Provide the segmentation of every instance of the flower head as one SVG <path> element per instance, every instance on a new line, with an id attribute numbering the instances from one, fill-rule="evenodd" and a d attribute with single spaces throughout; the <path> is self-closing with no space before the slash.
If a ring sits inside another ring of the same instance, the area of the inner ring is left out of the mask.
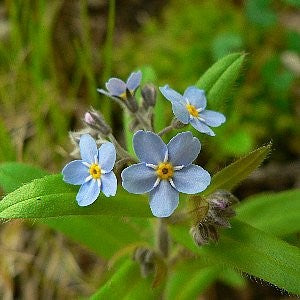
<path id="1" fill-rule="evenodd" d="M 128 191 L 135 194 L 150 193 L 150 207 L 154 216 L 159 217 L 167 217 L 171 215 L 178 205 L 179 201 L 179 192 L 190 194 L 198 193 L 204 190 L 209 184 L 211 179 L 209 173 L 199 166 L 192 164 L 199 154 L 201 146 L 199 140 L 192 136 L 191 132 L 184 132 L 178 134 L 166 145 L 159 136 L 151 132 L 141 130 L 136 132 L 133 138 L 133 144 L 135 152 L 141 163 L 135 164 L 123 170 L 121 175 L 123 187 Z"/>
<path id="2" fill-rule="evenodd" d="M 116 158 L 116 153 L 114 145 L 109 142 L 102 144 L 98 150 L 96 144 L 96 143 L 92 137 L 88 134 L 84 134 L 80 138 L 79 146 L 82 160 L 76 160 L 72 161 L 65 166 L 62 171 L 64 181 L 74 185 L 81 185 L 78 193 L 76 197 L 79 206 L 87 206 L 93 203 L 97 198 L 101 190 L 107 197 L 116 195 L 117 185 L 117 180 L 115 175 L 112 171 Z"/>
<path id="3" fill-rule="evenodd" d="M 125 100 L 127 99 L 127 94 L 128 92 L 133 96 L 136 90 L 139 86 L 141 81 L 142 74 L 141 71 L 139 71 L 131 73 L 126 82 L 126 84 L 123 80 L 116 78 L 111 78 L 107 81 L 105 85 L 106 85 L 107 91 L 106 91 L 102 89 L 98 89 L 98 93 L 99 92 L 108 96 L 112 97 L 116 97 Z"/>
<path id="4" fill-rule="evenodd" d="M 201 90 L 196 87 L 192 86 L 188 87 L 185 91 L 183 95 L 178 93 L 167 85 L 159 88 L 161 92 L 172 104 L 172 109 L 177 119 L 183 123 L 186 124 L 190 123 L 194 128 L 200 132 L 205 133 L 211 136 L 215 136 L 215 134 L 210 127 L 217 127 L 226 121 L 225 116 L 221 113 L 205 109 L 207 103 L 204 90 Z"/>

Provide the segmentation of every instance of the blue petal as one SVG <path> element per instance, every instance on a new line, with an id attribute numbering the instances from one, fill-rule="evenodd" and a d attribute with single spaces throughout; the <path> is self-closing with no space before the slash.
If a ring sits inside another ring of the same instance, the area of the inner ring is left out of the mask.
<path id="1" fill-rule="evenodd" d="M 202 133 L 203 133 L 207 134 L 211 136 L 215 136 L 215 134 L 206 124 L 202 122 L 198 119 L 193 118 L 190 120 L 190 124 L 197 130 Z"/>
<path id="2" fill-rule="evenodd" d="M 200 113 L 200 117 L 204 119 L 206 124 L 209 126 L 216 127 L 220 126 L 220 125 L 226 121 L 226 119 L 224 115 L 218 112 L 213 111 L 209 110 L 205 110 L 201 112 Z"/>
<path id="3" fill-rule="evenodd" d="M 122 185 L 128 192 L 136 194 L 140 194 L 148 192 L 152 190 L 156 181 L 157 177 L 154 169 L 147 167 L 144 163 L 140 163 L 130 166 L 123 170 L 121 174 L 122 180 Z"/>
<path id="4" fill-rule="evenodd" d="M 111 172 L 104 174 L 102 174 L 101 179 L 101 187 L 100 187 L 102 191 L 106 197 L 113 196 L 115 196 L 117 189 L 117 179 L 114 173 L 111 170 Z"/>
<path id="5" fill-rule="evenodd" d="M 201 90 L 194 86 L 191 86 L 186 89 L 183 95 L 184 99 L 188 99 L 189 102 L 197 108 L 205 109 L 207 103 L 204 90 Z"/>
<path id="6" fill-rule="evenodd" d="M 75 185 L 80 185 L 84 183 L 86 178 L 90 175 L 88 167 L 83 164 L 81 160 L 74 160 L 69 163 L 63 168 L 62 172 L 63 176 L 63 180 L 68 183 Z"/>
<path id="7" fill-rule="evenodd" d="M 83 134 L 85 135 L 81 135 L 79 144 L 81 156 L 82 160 L 89 163 L 93 163 L 94 161 L 95 156 L 97 156 L 97 146 L 95 140 L 88 134 Z"/>
<path id="8" fill-rule="evenodd" d="M 184 106 L 186 103 L 183 97 L 179 93 L 172 89 L 167 85 L 163 86 L 165 87 L 159 87 L 159 88 L 161 92 L 167 100 L 168 99 L 171 103 L 178 102 L 179 102 L 183 104 Z"/>
<path id="9" fill-rule="evenodd" d="M 206 187 L 210 184 L 211 178 L 209 173 L 201 167 L 193 164 L 183 168 L 182 170 L 176 171 L 175 172 L 173 176 L 173 181 L 176 188 L 179 192 L 181 192 L 189 194 L 194 194 L 199 193 L 206 189 Z"/>
<path id="10" fill-rule="evenodd" d="M 96 180 L 92 179 L 85 183 L 81 186 L 77 195 L 76 198 L 77 201 L 79 206 L 87 206 L 93 203 L 97 198 L 100 192 L 100 189 Z"/>
<path id="11" fill-rule="evenodd" d="M 158 186 L 150 192 L 150 207 L 152 212 L 154 216 L 163 218 L 164 217 L 169 217 L 174 211 L 177 207 L 179 202 L 179 194 L 170 184 L 168 180 L 162 180 Z"/>
<path id="12" fill-rule="evenodd" d="M 160 137 L 152 132 L 148 131 L 138 130 L 134 135 L 133 140 L 133 144 L 135 152 L 140 161 L 143 162 L 156 165 L 164 160 L 165 155 L 167 151 L 167 147 Z"/>
<path id="13" fill-rule="evenodd" d="M 116 157 L 116 152 L 115 147 L 112 143 L 108 142 L 102 144 L 98 150 L 98 161 L 101 168 L 107 172 L 109 172 L 112 170 L 115 163 Z"/>
<path id="14" fill-rule="evenodd" d="M 178 134 L 169 141 L 168 146 L 167 144 L 169 156 L 168 160 L 175 166 L 179 166 L 183 165 L 185 166 L 191 164 L 197 157 L 200 151 L 201 147 L 200 141 L 195 137 L 194 138 L 191 132 L 184 132 Z"/>
<path id="15" fill-rule="evenodd" d="M 127 88 L 131 91 L 135 91 L 138 87 L 139 86 L 141 81 L 142 75 L 141 71 L 137 71 L 139 72 L 135 72 L 131 73 L 131 74 L 127 80 L 127 84 L 126 82 Z"/>
<path id="16" fill-rule="evenodd" d="M 121 80 L 117 78 L 111 78 L 106 84 L 107 91 L 108 90 L 111 94 L 111 95 L 115 96 L 119 96 L 123 94 L 126 90 L 126 84 Z"/>
<path id="17" fill-rule="evenodd" d="M 182 103 L 178 102 L 173 102 L 172 105 L 172 109 L 174 114 L 178 120 L 185 124 L 188 124 L 189 122 L 189 114 L 186 108 Z"/>

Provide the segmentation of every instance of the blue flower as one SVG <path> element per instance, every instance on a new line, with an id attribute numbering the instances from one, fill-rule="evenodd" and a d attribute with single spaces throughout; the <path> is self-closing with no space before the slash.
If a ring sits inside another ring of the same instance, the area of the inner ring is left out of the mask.
<path id="1" fill-rule="evenodd" d="M 207 103 L 204 90 L 201 90 L 196 87 L 192 86 L 188 87 L 184 92 L 183 96 L 178 93 L 167 85 L 159 88 L 161 92 L 172 104 L 172 109 L 174 114 L 178 120 L 185 124 L 189 123 L 197 130 L 202 133 L 207 134 L 211 136 L 215 136 L 215 134 L 209 126 L 213 127 L 217 127 L 226 121 L 225 116 L 221 113 L 205 109 Z"/>
<path id="2" fill-rule="evenodd" d="M 178 205 L 179 199 L 179 192 L 190 194 L 198 193 L 206 189 L 210 182 L 211 178 L 208 172 L 199 166 L 192 164 L 199 154 L 201 146 L 199 140 L 192 136 L 191 132 L 184 132 L 178 134 L 166 145 L 159 136 L 151 132 L 141 130 L 136 132 L 133 138 L 133 144 L 135 152 L 141 163 L 135 164 L 123 170 L 121 175 L 123 187 L 128 191 L 135 194 L 150 193 L 150 207 L 154 216 L 159 217 L 167 217 L 171 215 Z"/>
<path id="3" fill-rule="evenodd" d="M 72 161 L 65 166 L 62 171 L 64 181 L 74 185 L 81 185 L 78 193 L 76 197 L 79 206 L 87 206 L 93 203 L 97 198 L 101 190 L 107 197 L 116 195 L 117 185 L 117 180 L 115 175 L 112 171 L 116 158 L 116 153 L 114 145 L 109 142 L 102 144 L 98 150 L 95 140 L 88 134 L 84 134 L 80 138 L 79 146 L 82 160 L 76 160 Z"/>
<path id="4" fill-rule="evenodd" d="M 130 92 L 131 95 L 135 95 L 134 94 L 136 90 L 139 86 L 141 81 L 142 75 L 141 71 L 139 71 L 131 73 L 126 82 L 126 83 L 120 79 L 116 78 L 111 78 L 107 81 L 105 85 L 106 85 L 107 91 L 106 91 L 102 89 L 98 89 L 97 91 L 108 96 L 113 97 L 117 97 L 123 99 L 123 100 L 127 98 L 126 93 L 126 91 Z"/>

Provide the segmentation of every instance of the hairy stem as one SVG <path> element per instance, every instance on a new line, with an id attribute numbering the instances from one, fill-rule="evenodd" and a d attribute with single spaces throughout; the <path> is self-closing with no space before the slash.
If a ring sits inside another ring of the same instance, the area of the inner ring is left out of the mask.
<path id="1" fill-rule="evenodd" d="M 157 232 L 157 247 L 159 251 L 163 257 L 167 258 L 169 254 L 170 242 L 170 238 L 168 233 L 167 226 L 163 219 L 161 218 L 158 219 Z"/>
<path id="2" fill-rule="evenodd" d="M 159 136 L 162 136 L 167 133 L 173 130 L 174 128 L 172 124 L 168 126 L 163 129 L 159 132 L 158 133 Z"/>
<path id="3" fill-rule="evenodd" d="M 118 142 L 113 135 L 113 134 L 110 133 L 108 136 L 108 137 L 113 144 L 115 145 L 117 152 L 122 159 L 124 158 L 129 159 L 135 161 L 136 161 L 135 158 L 132 157 Z"/>

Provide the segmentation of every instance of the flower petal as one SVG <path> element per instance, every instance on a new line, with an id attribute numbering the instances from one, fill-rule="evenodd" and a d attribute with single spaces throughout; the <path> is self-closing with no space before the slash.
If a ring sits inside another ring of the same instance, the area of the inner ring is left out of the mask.
<path id="1" fill-rule="evenodd" d="M 200 113 L 200 117 L 204 119 L 206 124 L 209 126 L 216 127 L 220 126 L 220 125 L 226 121 L 226 117 L 222 114 L 218 112 L 209 110 L 205 110 L 201 112 Z"/>
<path id="2" fill-rule="evenodd" d="M 197 157 L 200 151 L 201 147 L 200 141 L 195 136 L 194 138 L 191 132 L 184 132 L 178 134 L 170 140 L 170 141 L 167 146 L 168 148 L 169 158 L 168 158 L 171 163 L 175 166 L 179 166 L 183 165 L 185 166 L 191 164 Z"/>
<path id="3" fill-rule="evenodd" d="M 185 124 L 188 124 L 189 120 L 189 114 L 186 108 L 182 103 L 178 102 L 173 102 L 172 105 L 172 109 L 174 114 L 178 120 Z"/>
<path id="4" fill-rule="evenodd" d="M 77 195 L 76 198 L 77 201 L 79 206 L 87 206 L 91 204 L 96 200 L 99 195 L 100 191 L 100 188 L 96 180 L 93 179 L 85 183 L 81 186 Z"/>
<path id="5" fill-rule="evenodd" d="M 181 94 L 180 94 L 171 88 L 167 85 L 163 86 L 165 87 L 159 87 L 159 88 L 161 92 L 167 100 L 168 99 L 171 103 L 177 102 L 181 102 L 184 106 L 186 103 L 184 100 L 184 99 Z"/>
<path id="6" fill-rule="evenodd" d="M 119 96 L 123 94 L 126 90 L 126 84 L 121 80 L 117 78 L 112 78 L 107 81 L 109 82 L 106 82 L 106 86 L 107 90 L 111 93 L 111 95 L 115 96 Z"/>
<path id="7" fill-rule="evenodd" d="M 210 184 L 211 178 L 210 174 L 205 170 L 202 167 L 192 164 L 180 170 L 176 171 L 175 172 L 173 176 L 173 181 L 176 188 L 179 192 L 181 192 L 189 194 L 194 194 L 199 193 L 206 189 L 206 187 Z"/>
<path id="8" fill-rule="evenodd" d="M 126 85 L 127 87 L 130 91 L 135 91 L 138 87 L 140 84 L 142 76 L 142 72 L 140 71 L 136 72 L 134 72 L 130 74 L 129 79 L 128 77 Z"/>
<path id="9" fill-rule="evenodd" d="M 102 174 L 101 179 L 101 187 L 100 187 L 102 191 L 106 197 L 113 196 L 115 196 L 117 189 L 117 179 L 114 173 L 111 170 L 111 172 L 104 174 Z"/>
<path id="10" fill-rule="evenodd" d="M 198 87 L 193 86 L 189 86 L 185 91 L 183 95 L 184 99 L 188 99 L 189 102 L 197 108 L 205 109 L 207 103 L 205 95 L 205 91 L 197 88 Z"/>
<path id="11" fill-rule="evenodd" d="M 133 140 L 133 144 L 135 152 L 140 161 L 143 162 L 156 165 L 164 160 L 165 155 L 167 151 L 167 147 L 160 137 L 152 132 L 148 131 L 138 130 L 134 135 Z"/>
<path id="12" fill-rule="evenodd" d="M 86 178 L 89 176 L 89 171 L 88 167 L 83 164 L 81 160 L 74 160 L 69 163 L 63 168 L 62 172 L 63 176 L 63 180 L 68 183 L 75 185 L 80 185 L 84 183 Z"/>
<path id="13" fill-rule="evenodd" d="M 154 216 L 163 218 L 164 217 L 169 217 L 174 211 L 177 207 L 179 202 L 179 194 L 170 184 L 168 180 L 162 180 L 158 186 L 150 192 L 150 207 L 152 212 Z"/>
<path id="14" fill-rule="evenodd" d="M 116 152 L 115 147 L 111 142 L 107 142 L 103 144 L 102 144 L 98 150 L 98 161 L 101 168 L 107 172 L 109 172 L 112 170 L 115 163 L 116 157 Z"/>
<path id="15" fill-rule="evenodd" d="M 122 180 L 122 185 L 128 192 L 136 194 L 140 194 L 148 192 L 152 190 L 156 181 L 157 177 L 154 169 L 147 167 L 144 163 L 140 163 L 130 166 L 123 170 L 121 174 Z"/>
<path id="16" fill-rule="evenodd" d="M 194 118 L 190 120 L 190 124 L 197 130 L 202 133 L 203 133 L 207 134 L 211 136 L 215 136 L 215 133 L 203 122 L 198 119 L 197 119 Z"/>
<path id="17" fill-rule="evenodd" d="M 94 161 L 94 157 L 97 156 L 97 146 L 95 141 L 89 134 L 85 134 L 80 137 L 80 139 L 79 146 L 82 160 L 89 163 L 93 163 Z"/>

